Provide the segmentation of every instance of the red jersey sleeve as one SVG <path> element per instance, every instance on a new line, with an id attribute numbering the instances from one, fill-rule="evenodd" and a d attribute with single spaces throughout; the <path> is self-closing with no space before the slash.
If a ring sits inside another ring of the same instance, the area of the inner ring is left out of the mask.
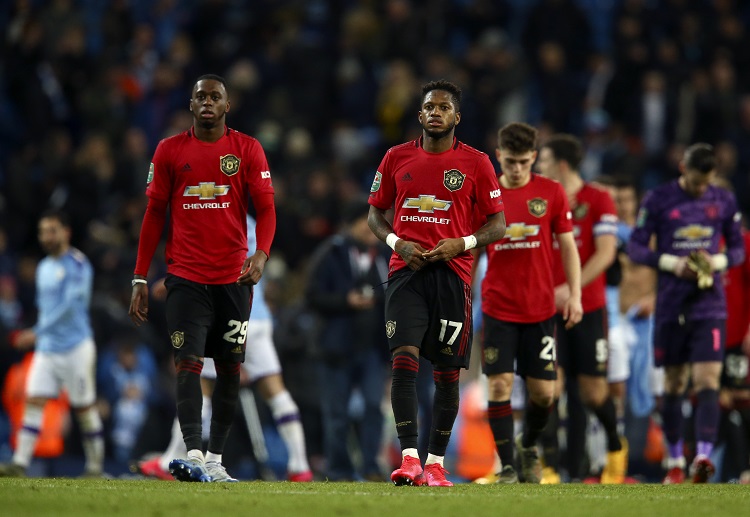
<path id="1" fill-rule="evenodd" d="M 567 196 L 561 184 L 558 183 L 553 200 L 553 209 L 552 230 L 554 234 L 559 234 L 573 231 L 572 217 Z"/>
<path id="2" fill-rule="evenodd" d="M 252 140 L 252 146 L 249 152 L 251 158 L 249 161 L 249 170 L 247 176 L 247 182 L 249 189 L 253 196 L 260 194 L 273 194 L 274 192 L 270 170 L 265 153 L 260 143 L 256 140 Z"/>
<path id="3" fill-rule="evenodd" d="M 477 209 L 482 216 L 495 214 L 504 211 L 504 207 L 501 192 L 495 171 L 487 155 L 483 155 L 477 164 L 476 189 Z"/>
<path id="4" fill-rule="evenodd" d="M 370 190 L 369 203 L 377 208 L 384 210 L 391 208 L 395 199 L 396 192 L 392 174 L 390 172 L 390 163 L 393 150 L 389 150 L 385 155 L 376 173 Z"/>
<path id="5" fill-rule="evenodd" d="M 149 171 L 147 182 L 146 196 L 166 201 L 170 201 L 172 190 L 172 168 L 170 165 L 170 153 L 164 139 L 159 143 L 153 156 Z"/>

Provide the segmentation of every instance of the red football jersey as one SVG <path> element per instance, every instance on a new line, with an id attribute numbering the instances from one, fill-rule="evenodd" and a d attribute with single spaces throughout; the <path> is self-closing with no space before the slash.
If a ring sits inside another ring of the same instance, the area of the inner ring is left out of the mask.
<path id="1" fill-rule="evenodd" d="M 726 342 L 727 348 L 735 348 L 741 345 L 750 325 L 750 232 L 743 230 L 746 254 L 744 262 L 729 269 L 724 277 L 727 306 L 727 335 Z"/>
<path id="2" fill-rule="evenodd" d="M 493 318 L 504 321 L 520 323 L 534 323 L 544 321 L 556 313 L 554 294 L 553 263 L 558 259 L 553 250 L 554 235 L 573 231 L 567 197 L 561 183 L 533 173 L 530 182 L 522 187 L 513 189 L 503 188 L 503 198 L 507 226 L 505 238 L 486 247 L 488 262 L 487 271 L 482 282 L 482 311 Z"/>
<path id="3" fill-rule="evenodd" d="M 265 154 L 259 142 L 255 139 L 229 128 L 217 142 L 209 143 L 195 139 L 192 129 L 161 141 L 156 149 L 151 166 L 146 193 L 149 197 L 168 201 L 170 210 L 166 258 L 168 272 L 189 280 L 206 284 L 224 284 L 236 281 L 247 253 L 246 217 L 250 193 L 273 193 L 271 177 Z"/>
<path id="4" fill-rule="evenodd" d="M 589 184 L 584 184 L 583 188 L 577 193 L 575 203 L 571 208 L 573 219 L 573 230 L 582 266 L 586 263 L 596 250 L 595 243 L 595 238 L 600 235 L 610 234 L 617 235 L 617 215 L 613 200 L 607 191 Z M 600 276 L 582 288 L 582 306 L 585 313 L 604 307 L 606 303 L 605 297 L 606 279 L 604 271 Z M 554 281 L 556 285 L 564 284 L 566 280 L 558 246 L 555 245 L 556 256 Z"/>
<path id="5" fill-rule="evenodd" d="M 378 168 L 371 190 L 369 201 L 371 205 L 384 210 L 394 207 L 393 231 L 402 239 L 418 243 L 426 249 L 433 249 L 441 239 L 461 237 L 471 235 L 479 228 L 474 221 L 474 208 L 484 217 L 503 211 L 503 202 L 495 172 L 486 154 L 456 140 L 450 149 L 442 153 L 428 153 L 421 148 L 421 138 L 389 149 Z M 471 284 L 472 253 L 467 251 L 457 255 L 447 263 L 467 284 Z M 391 256 L 390 273 L 407 266 L 402 258 L 395 252 Z"/>

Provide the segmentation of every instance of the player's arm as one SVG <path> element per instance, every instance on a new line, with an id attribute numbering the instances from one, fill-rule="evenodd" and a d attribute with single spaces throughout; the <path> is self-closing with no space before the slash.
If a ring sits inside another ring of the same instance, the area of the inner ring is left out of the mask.
<path id="1" fill-rule="evenodd" d="M 456 238 L 444 239 L 440 240 L 434 248 L 428 252 L 424 254 L 424 258 L 430 262 L 446 261 L 450 260 L 460 253 L 479 247 L 483 247 L 498 240 L 502 239 L 505 234 L 506 224 L 504 213 L 503 211 L 487 216 L 487 222 L 473 234 L 468 236 Z"/>
<path id="2" fill-rule="evenodd" d="M 141 228 L 136 264 L 132 286 L 131 300 L 128 314 L 135 325 L 139 326 L 148 319 L 148 287 L 146 278 L 153 256 L 161 238 L 166 219 L 168 201 L 149 197 Z"/>
<path id="3" fill-rule="evenodd" d="M 582 266 L 581 275 L 581 285 L 586 286 L 597 278 L 609 268 L 614 261 L 617 255 L 617 239 L 616 234 L 606 233 L 604 234 L 596 235 L 594 240 L 595 248 L 594 252 Z"/>
<path id="4" fill-rule="evenodd" d="M 577 324 L 581 320 L 583 313 L 581 298 L 582 298 L 581 285 L 581 267 L 580 258 L 574 236 L 572 232 L 564 232 L 556 235 L 557 241 L 559 245 L 563 267 L 566 276 L 568 289 L 568 296 L 562 303 L 562 315 L 566 322 L 566 330 Z"/>
<path id="5" fill-rule="evenodd" d="M 425 262 L 423 255 L 427 250 L 417 243 L 399 238 L 394 232 L 392 227 L 385 217 L 386 211 L 371 204 L 368 215 L 368 224 L 371 230 L 379 239 L 387 244 L 399 255 L 400 255 L 408 267 L 413 270 L 417 270 L 421 268 Z"/>
<path id="6" fill-rule="evenodd" d="M 255 253 L 244 261 L 240 275 L 237 280 L 238 284 L 248 284 L 253 285 L 258 283 L 262 276 L 265 266 L 270 254 L 270 248 L 275 234 L 276 224 L 276 216 L 274 198 L 274 194 L 266 192 L 252 195 L 253 204 L 256 210 L 256 240 L 257 244 Z"/>

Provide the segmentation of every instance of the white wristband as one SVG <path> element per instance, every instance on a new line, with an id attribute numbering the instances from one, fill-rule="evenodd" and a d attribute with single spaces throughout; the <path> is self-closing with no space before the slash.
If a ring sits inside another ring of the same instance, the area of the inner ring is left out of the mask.
<path id="1" fill-rule="evenodd" d="M 140 284 L 147 284 L 147 280 L 146 279 L 134 278 L 131 282 L 131 286 L 135 287 L 135 285 Z"/>
<path id="2" fill-rule="evenodd" d="M 670 272 L 674 272 L 676 268 L 679 261 L 679 257 L 674 255 L 666 254 L 662 254 L 659 258 L 658 262 L 658 266 L 660 270 Z"/>
<path id="3" fill-rule="evenodd" d="M 470 236 L 466 236 L 462 237 L 464 241 L 464 251 L 469 250 L 475 248 L 477 244 L 477 240 L 475 236 L 473 235 L 468 235 Z"/>
<path id="4" fill-rule="evenodd" d="M 399 239 L 399 237 L 394 233 L 390 233 L 386 238 L 386 243 L 389 247 L 395 251 L 395 247 L 396 243 Z"/>
<path id="5" fill-rule="evenodd" d="M 719 254 L 715 254 L 711 256 L 711 265 L 713 271 L 724 271 L 728 266 L 728 258 L 726 254 L 721 253 Z"/>

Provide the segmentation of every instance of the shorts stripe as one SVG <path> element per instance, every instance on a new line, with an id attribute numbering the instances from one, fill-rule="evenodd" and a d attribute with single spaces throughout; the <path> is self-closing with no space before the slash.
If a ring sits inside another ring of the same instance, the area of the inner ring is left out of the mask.
<path id="1" fill-rule="evenodd" d="M 463 284 L 464 296 L 464 324 L 461 338 L 461 342 L 458 353 L 460 357 L 465 355 L 469 344 L 469 339 L 471 328 L 472 302 L 471 291 L 470 287 L 465 283 Z"/>

